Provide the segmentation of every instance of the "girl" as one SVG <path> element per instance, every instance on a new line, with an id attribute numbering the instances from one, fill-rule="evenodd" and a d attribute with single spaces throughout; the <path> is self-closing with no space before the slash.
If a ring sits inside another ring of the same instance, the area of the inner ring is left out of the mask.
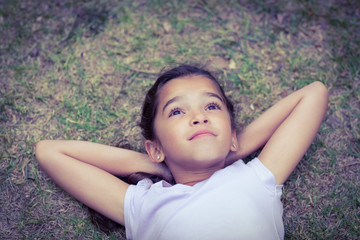
<path id="1" fill-rule="evenodd" d="M 300 160 L 311 143 L 318 130 L 326 110 L 328 98 L 327 91 L 322 83 L 315 82 L 293 93 L 280 101 L 264 113 L 237 135 L 235 131 L 233 106 L 214 77 L 207 71 L 192 66 L 182 65 L 166 72 L 160 76 L 146 95 L 140 124 L 145 141 L 147 155 L 128 150 L 88 142 L 72 141 L 40 141 L 36 147 L 36 155 L 40 165 L 57 184 L 83 203 L 111 219 L 125 226 L 127 239 L 282 239 L 284 235 L 280 197 L 282 192 L 282 185 Z M 148 179 L 141 180 L 137 185 L 130 185 L 114 176 L 129 176 L 137 171 L 159 176 L 168 181 L 161 181 L 154 183 Z M 241 160 L 261 147 L 263 147 L 258 157 L 246 164 Z M 176 184 L 170 184 L 172 176 Z"/>

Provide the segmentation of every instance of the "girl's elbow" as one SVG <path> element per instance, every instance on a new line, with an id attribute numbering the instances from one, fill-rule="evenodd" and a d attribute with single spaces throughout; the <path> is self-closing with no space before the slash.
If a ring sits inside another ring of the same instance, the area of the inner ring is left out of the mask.
<path id="1" fill-rule="evenodd" d="M 41 165 L 46 159 L 46 153 L 49 148 L 49 140 L 43 140 L 39 142 L 38 142 L 35 147 L 35 155 L 37 160 Z"/>
<path id="2" fill-rule="evenodd" d="M 310 86 L 309 93 L 312 97 L 317 104 L 316 104 L 319 108 L 326 109 L 328 105 L 328 101 L 329 97 L 328 95 L 328 91 L 326 87 L 322 82 L 318 81 L 311 83 Z"/>
<path id="3" fill-rule="evenodd" d="M 326 100 L 327 103 L 328 99 L 328 91 L 326 87 L 322 82 L 318 81 L 314 82 L 313 84 L 316 91 L 316 94 L 325 100 Z"/>

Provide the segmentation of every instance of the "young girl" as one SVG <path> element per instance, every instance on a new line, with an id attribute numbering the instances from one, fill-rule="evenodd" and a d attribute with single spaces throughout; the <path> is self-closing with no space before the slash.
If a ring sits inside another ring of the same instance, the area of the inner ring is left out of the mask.
<path id="1" fill-rule="evenodd" d="M 36 155 L 40 165 L 57 184 L 83 203 L 111 219 L 125 226 L 127 239 L 282 239 L 284 234 L 281 197 L 282 185 L 298 163 L 311 143 L 318 130 L 326 110 L 328 98 L 326 89 L 322 83 L 315 82 L 295 92 L 278 102 L 237 135 L 235 130 L 233 106 L 214 77 L 207 71 L 192 66 L 182 65 L 166 72 L 160 76 L 146 95 L 140 124 L 145 141 L 146 154 L 89 142 L 73 141 L 40 141 L 36 147 Z M 137 185 L 130 185 L 114 176 L 129 176 L 137 171 L 159 176 L 167 180 L 154 183 L 148 179 L 141 180 Z M 261 147 L 263 147 L 258 157 L 246 164 L 241 160 Z M 173 176 L 176 184 L 169 184 Z"/>

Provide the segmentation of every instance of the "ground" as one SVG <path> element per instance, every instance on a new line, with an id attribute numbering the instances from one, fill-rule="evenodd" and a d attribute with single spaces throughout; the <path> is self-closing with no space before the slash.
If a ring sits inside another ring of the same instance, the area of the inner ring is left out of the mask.
<path id="1" fill-rule="evenodd" d="M 286 239 L 357 239 L 360 234 L 360 193 L 360 79 L 359 75 L 360 57 L 360 3 L 354 0 L 328 1 L 272 1 L 268 0 L 246 1 L 166 1 L 162 0 L 140 1 L 91 0 L 85 1 L 36 1 L 0 1 L 0 239 L 126 239 L 123 227 L 107 236 L 91 224 L 87 208 L 56 186 L 39 167 L 34 157 L 34 145 L 41 139 L 72 139 L 93 141 L 118 146 L 127 143 L 133 150 L 143 151 L 143 142 L 137 124 L 144 94 L 161 70 L 180 63 L 193 63 L 204 65 L 216 74 L 235 105 L 239 130 L 276 101 L 308 83 L 319 80 L 329 89 L 329 107 L 323 123 L 313 143 L 301 162 L 285 184 L 283 196 Z"/>

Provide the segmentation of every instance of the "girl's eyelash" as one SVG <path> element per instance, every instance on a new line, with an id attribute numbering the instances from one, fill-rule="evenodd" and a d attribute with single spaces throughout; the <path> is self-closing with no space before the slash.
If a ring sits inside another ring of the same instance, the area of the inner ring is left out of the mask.
<path id="1" fill-rule="evenodd" d="M 207 109 L 211 106 L 215 106 L 217 110 L 218 109 L 221 110 L 221 108 L 220 104 L 219 104 L 215 102 L 212 102 L 206 105 L 206 109 Z"/>
<path id="2" fill-rule="evenodd" d="M 176 108 L 171 109 L 169 114 L 168 117 L 171 117 L 177 115 L 184 112 L 183 111 L 181 108 L 176 107 Z M 217 109 L 220 110 L 222 109 L 220 104 L 219 104 L 215 102 L 211 102 L 206 105 L 205 110 L 208 110 L 209 107 L 214 106 L 216 110 Z M 174 114 L 177 112 L 179 112 L 178 114 Z M 213 108 L 212 110 L 214 110 Z"/>
<path id="3" fill-rule="evenodd" d="M 181 112 L 183 111 L 179 108 L 178 107 L 171 109 L 171 110 L 168 116 L 169 117 L 174 116 L 174 113 L 178 111 Z M 177 115 L 176 113 L 175 115 Z"/>

